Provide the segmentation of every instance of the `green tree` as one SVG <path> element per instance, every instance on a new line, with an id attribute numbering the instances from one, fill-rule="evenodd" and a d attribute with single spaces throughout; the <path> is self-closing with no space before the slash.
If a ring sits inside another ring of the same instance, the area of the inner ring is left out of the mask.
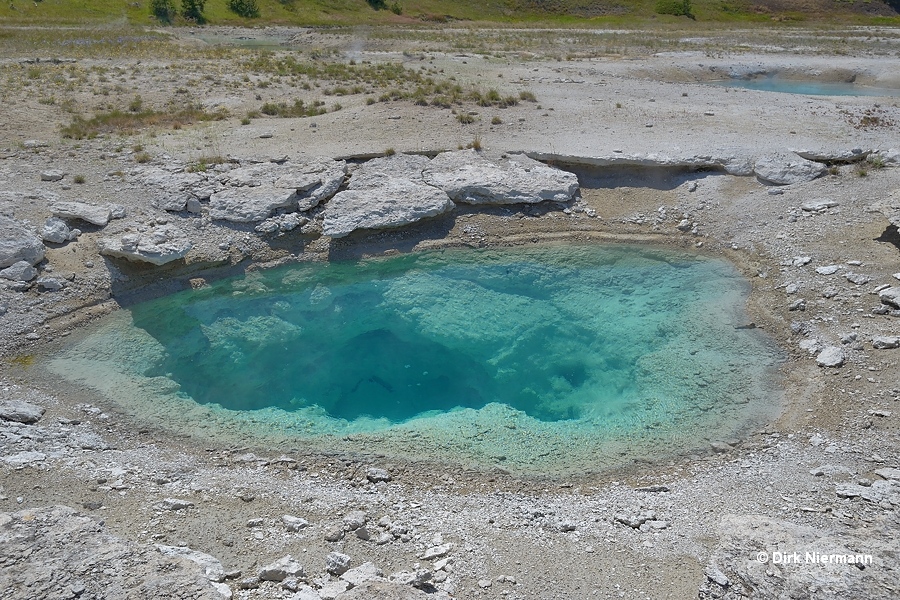
<path id="1" fill-rule="evenodd" d="M 230 10 L 240 16 L 247 18 L 256 18 L 260 16 L 259 8 L 256 0 L 228 0 L 228 6 Z"/>
<path id="2" fill-rule="evenodd" d="M 203 14 L 205 4 L 205 0 L 182 0 L 182 9 L 181 14 L 186 19 L 192 20 L 200 24 L 204 23 L 205 21 Z"/>
<path id="3" fill-rule="evenodd" d="M 176 11 L 173 0 L 151 0 L 150 5 L 150 10 L 151 14 L 161 21 L 167 23 L 171 23 L 172 19 L 175 15 Z"/>

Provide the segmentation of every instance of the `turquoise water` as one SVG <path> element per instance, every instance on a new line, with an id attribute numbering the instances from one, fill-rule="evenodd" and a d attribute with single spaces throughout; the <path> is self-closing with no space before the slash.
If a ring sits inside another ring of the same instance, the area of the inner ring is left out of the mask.
<path id="1" fill-rule="evenodd" d="M 887 88 L 870 87 L 852 83 L 801 81 L 797 80 L 783 79 L 778 77 L 761 77 L 763 78 L 717 80 L 705 82 L 713 85 L 754 90 L 759 91 L 800 94 L 806 95 L 847 96 L 864 96 L 891 97 L 900 96 L 900 90 Z"/>
<path id="2" fill-rule="evenodd" d="M 729 264 L 687 253 L 627 246 L 561 246 L 525 249 L 433 251 L 357 262 L 299 264 L 250 274 L 130 307 L 90 334 L 54 361 L 54 371 L 100 390 L 145 417 L 185 425 L 194 411 L 207 431 L 231 428 L 236 420 L 269 435 L 276 430 L 289 437 L 321 440 L 359 433 L 360 446 L 409 451 L 530 462 L 537 460 L 599 460 L 598 449 L 668 439 L 667 452 L 711 435 L 723 438 L 770 413 L 776 403 L 772 382 L 778 355 L 759 330 L 735 329 L 748 321 L 743 309 L 749 285 Z"/>

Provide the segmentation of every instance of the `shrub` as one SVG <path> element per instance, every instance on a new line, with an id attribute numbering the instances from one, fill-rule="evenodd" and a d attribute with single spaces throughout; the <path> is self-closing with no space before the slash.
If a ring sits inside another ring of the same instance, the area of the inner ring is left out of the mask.
<path id="1" fill-rule="evenodd" d="M 231 11 L 240 16 L 246 18 L 256 18 L 260 16 L 260 11 L 256 0 L 228 0 L 228 7 Z"/>
<path id="2" fill-rule="evenodd" d="M 655 11 L 658 14 L 662 14 L 678 16 L 686 16 L 690 18 L 694 17 L 692 11 L 691 0 L 657 0 Z"/>
<path id="3" fill-rule="evenodd" d="M 173 0 L 150 0 L 150 11 L 152 15 L 162 22 L 171 23 L 173 17 L 175 16 L 176 12 Z"/>
<path id="4" fill-rule="evenodd" d="M 206 0 L 182 0 L 182 16 L 186 19 L 194 21 L 199 24 L 206 22 L 203 13 Z"/>

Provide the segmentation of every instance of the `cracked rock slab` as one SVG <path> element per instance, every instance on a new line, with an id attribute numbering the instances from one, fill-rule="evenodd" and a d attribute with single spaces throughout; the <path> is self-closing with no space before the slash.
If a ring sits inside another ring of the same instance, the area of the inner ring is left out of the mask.
<path id="1" fill-rule="evenodd" d="M 108 237 L 98 240 L 99 253 L 107 257 L 124 259 L 135 262 L 142 262 L 159 266 L 182 258 L 192 249 L 193 245 L 178 229 L 169 225 L 163 225 L 155 228 L 145 233 L 130 233 L 117 237 Z"/>
<path id="2" fill-rule="evenodd" d="M 61 219 L 78 219 L 99 226 L 103 227 L 107 225 L 111 217 L 111 210 L 109 206 L 97 206 L 80 202 L 60 202 L 52 205 L 50 208 L 52 215 Z"/>
<path id="3" fill-rule="evenodd" d="M 42 241 L 35 235 L 22 223 L 8 217 L 0 216 L 0 268 L 5 268 L 21 261 L 34 265 L 43 260 L 45 251 Z"/>
<path id="4" fill-rule="evenodd" d="M 492 162 L 473 149 L 443 153 L 432 159 L 424 173 L 424 178 L 427 183 L 444 190 L 453 201 L 470 204 L 507 204 L 538 203 L 544 201 L 567 202 L 573 199 L 578 190 L 578 181 L 576 175 L 544 164 L 524 155 L 519 155 L 501 163 Z"/>
<path id="5" fill-rule="evenodd" d="M 754 167 L 755 174 L 762 182 L 774 185 L 788 185 L 809 182 L 823 175 L 827 169 L 826 165 L 798 157 L 773 156 L 757 160 Z"/>

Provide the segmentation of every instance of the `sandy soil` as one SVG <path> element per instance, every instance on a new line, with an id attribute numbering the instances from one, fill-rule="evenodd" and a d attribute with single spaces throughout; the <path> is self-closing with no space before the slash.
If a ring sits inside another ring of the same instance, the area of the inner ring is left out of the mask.
<path id="1" fill-rule="evenodd" d="M 149 269 L 102 259 L 95 248 L 101 229 L 86 227 L 78 242 L 48 249 L 43 270 L 69 281 L 59 293 L 1 291 L 2 399 L 25 399 L 48 408 L 38 425 L 3 424 L 2 455 L 40 450 L 46 459 L 20 466 L 0 463 L 0 511 L 64 503 L 103 521 L 110 532 L 136 543 L 187 546 L 212 555 L 245 576 L 287 553 L 299 556 L 316 578 L 323 575 L 325 554 L 338 549 L 359 564 L 370 560 L 385 571 L 433 569 L 436 589 L 458 598 L 672 598 L 705 597 L 785 597 L 788 589 L 803 588 L 807 597 L 888 598 L 900 588 L 898 483 L 874 499 L 845 493 L 848 485 L 867 490 L 888 478 L 874 471 L 900 467 L 900 350 L 873 350 L 873 335 L 900 335 L 897 313 L 878 314 L 877 286 L 898 283 L 900 248 L 880 205 L 898 200 L 900 169 L 840 165 L 816 181 L 779 188 L 777 195 L 754 178 L 679 169 L 587 169 L 562 164 L 577 171 L 583 187 L 577 210 L 521 208 L 458 211 L 399 231 L 359 234 L 337 241 L 298 232 L 269 240 L 242 226 L 210 226 L 191 233 L 197 247 L 182 265 Z M 43 374 L 32 358 L 53 353 L 86 323 L 126 302 L 190 286 L 191 277 L 212 278 L 286 260 L 376 255 L 446 245 L 536 244 L 548 239 L 624 240 L 689 248 L 733 261 L 752 283 L 749 317 L 783 348 L 784 412 L 763 429 L 701 451 L 663 461 L 636 463 L 618 470 L 562 479 L 525 477 L 507 471 L 402 460 L 348 446 L 326 454 L 290 447 L 186 437 L 137 421 L 121 406 Z M 60 140 L 58 127 L 70 118 L 58 104 L 40 103 L 47 91 L 7 82 L 5 118 L 0 119 L 0 191 L 29 192 L 3 204 L 3 213 L 36 225 L 44 222 L 51 198 L 122 203 L 134 222 L 190 221 L 192 217 L 153 209 L 129 174 L 139 153 L 148 152 L 154 164 L 190 163 L 206 156 L 266 157 L 371 156 L 392 148 L 399 152 L 437 152 L 479 140 L 490 157 L 520 150 L 582 156 L 652 153 L 677 157 L 733 152 L 759 158 L 793 149 L 896 149 L 900 122 L 900 98 L 806 96 L 727 89 L 702 83 L 720 73 L 780 72 L 898 87 L 896 59 L 871 55 L 841 56 L 770 51 L 746 54 L 685 52 L 561 61 L 438 51 L 405 55 L 314 32 L 301 32 L 365 60 L 403 61 L 409 69 L 424 65 L 466 82 L 512 94 L 531 90 L 538 100 L 503 109 L 471 106 L 477 122 L 463 126 L 450 111 L 403 102 L 366 104 L 364 94 L 341 97 L 342 110 L 304 119 L 257 118 L 241 126 L 240 115 L 296 93 L 284 80 L 263 88 L 225 84 L 243 81 L 234 63 L 207 59 L 188 71 L 168 72 L 163 61 L 143 61 L 133 79 L 122 77 L 121 102 L 139 93 L 146 104 L 162 103 L 181 85 L 209 106 L 226 106 L 236 117 L 180 129 L 80 141 Z M 830 580 L 819 565 L 770 565 L 761 585 L 750 566 L 758 550 L 804 551 L 812 547 L 874 554 L 874 566 L 864 571 L 844 564 Z M 381 546 L 348 532 L 339 542 L 324 539 L 352 511 L 365 511 L 373 538 L 391 533 Z M 792 534 L 744 544 L 732 515 L 749 528 L 771 518 Z M 823 370 L 807 348 L 843 347 L 846 364 Z M 451 564 L 438 570 L 418 557 L 428 548 L 452 541 Z M 665 528 L 641 531 L 617 518 L 653 510 Z M 232 582 L 236 598 L 290 597 L 272 584 L 242 591 Z M 78 60 L 77 67 L 135 68 L 134 60 Z M 195 506 L 179 512 L 153 508 L 166 497 L 188 498 Z M 284 530 L 281 514 L 303 516 L 311 525 L 297 533 Z M 89 86 L 70 93 L 84 107 L 99 102 Z M 391 482 L 370 482 L 364 474 L 370 466 L 389 470 Z M 837 204 L 821 212 L 802 210 L 802 202 L 829 199 Z M 60 182 L 41 182 L 40 173 L 50 167 L 70 174 Z M 729 585 L 718 585 L 708 564 L 729 575 Z M 814 271 L 825 264 L 843 267 L 831 276 Z M 222 81 L 198 88 L 200 72 Z M 677 229 L 683 218 L 696 224 L 696 234 Z M 854 284 L 845 274 L 863 274 L 869 281 Z M 665 486 L 667 491 L 639 491 L 645 486 Z"/>

